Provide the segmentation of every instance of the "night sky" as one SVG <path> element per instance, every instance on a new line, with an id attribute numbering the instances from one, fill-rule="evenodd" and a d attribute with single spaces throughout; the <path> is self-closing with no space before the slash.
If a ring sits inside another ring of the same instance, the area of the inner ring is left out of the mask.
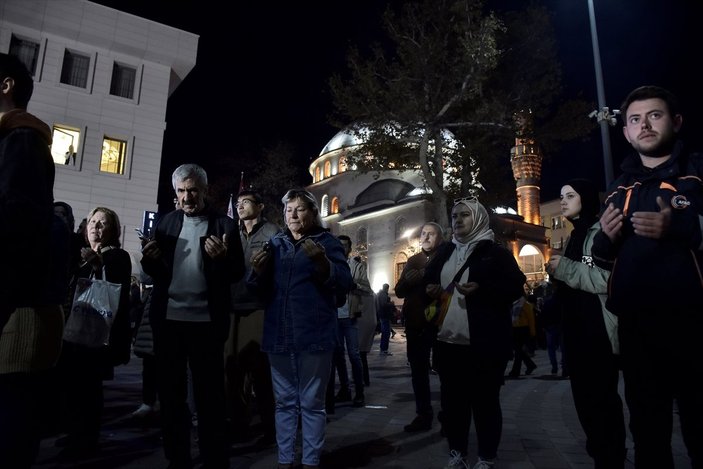
<path id="1" fill-rule="evenodd" d="M 202 164 L 207 171 L 216 159 L 241 157 L 249 150 L 272 146 L 281 141 L 292 143 L 303 171 L 337 131 L 326 119 L 332 108 L 327 82 L 332 73 L 343 70 L 349 44 L 364 45 L 379 34 L 381 13 L 388 0 L 336 0 L 328 2 L 247 2 L 148 0 L 95 0 L 99 3 L 200 35 L 197 65 L 169 99 L 159 203 L 171 206 L 170 174 L 177 165 L 188 161 Z M 696 0 L 594 0 L 607 106 L 616 109 L 629 90 L 644 84 L 656 84 L 673 90 L 683 102 L 685 135 L 689 146 L 700 150 L 703 146 L 691 137 L 698 137 L 703 120 L 697 111 L 701 104 L 700 80 L 693 63 L 700 56 L 703 19 L 703 2 Z M 541 0 L 554 15 L 565 89 L 569 96 L 580 95 L 595 103 L 597 99 L 587 0 Z M 595 129 L 588 139 L 568 145 L 559 155 L 553 155 L 543 169 L 542 201 L 556 198 L 563 181 L 573 177 L 589 177 L 605 188 L 600 130 Z M 618 166 L 628 149 L 619 124 L 610 131 L 616 177 L 619 173 Z M 525 4 L 523 0 L 493 0 L 496 6 Z M 235 187 L 240 175 L 232 175 Z M 506 142 L 506 159 L 511 142 Z"/>

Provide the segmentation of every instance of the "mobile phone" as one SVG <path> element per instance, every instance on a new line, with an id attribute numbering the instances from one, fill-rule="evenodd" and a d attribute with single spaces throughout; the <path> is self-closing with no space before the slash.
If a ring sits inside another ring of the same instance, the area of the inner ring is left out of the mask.
<path id="1" fill-rule="evenodd" d="M 138 228 L 134 228 L 135 231 L 137 235 L 140 240 L 148 240 L 148 237 Z"/>

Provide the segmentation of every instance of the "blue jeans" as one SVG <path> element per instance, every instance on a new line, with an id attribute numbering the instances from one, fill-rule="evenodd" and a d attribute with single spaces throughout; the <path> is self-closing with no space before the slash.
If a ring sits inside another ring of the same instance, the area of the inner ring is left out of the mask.
<path id="1" fill-rule="evenodd" d="M 325 395 L 330 373 L 333 351 L 317 352 L 303 352 L 280 354 L 269 353 L 269 358 L 276 405 L 275 417 L 276 425 L 276 436 L 278 448 L 278 463 L 283 464 L 290 464 L 294 462 L 298 421 L 299 413 L 302 420 L 302 464 L 318 466 L 323 446 L 326 422 Z"/>
<path id="2" fill-rule="evenodd" d="M 380 344 L 380 348 L 381 352 L 388 351 L 389 347 L 389 342 L 391 330 L 390 319 L 386 318 L 380 318 L 381 337 Z"/>
<path id="3" fill-rule="evenodd" d="M 338 319 L 337 326 L 338 340 L 335 352 L 335 365 L 337 368 L 341 388 L 348 388 L 349 381 L 347 371 L 345 353 L 345 346 L 351 364 L 353 381 L 355 386 L 355 392 L 363 394 L 364 387 L 362 362 L 359 349 L 357 320 L 352 318 Z"/>

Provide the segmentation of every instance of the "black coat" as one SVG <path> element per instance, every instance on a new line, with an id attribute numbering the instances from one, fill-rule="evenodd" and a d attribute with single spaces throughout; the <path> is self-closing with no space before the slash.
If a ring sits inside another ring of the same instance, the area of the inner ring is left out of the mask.
<path id="1" fill-rule="evenodd" d="M 479 355 L 491 359 L 497 358 L 507 360 L 512 356 L 512 329 L 511 310 L 513 301 L 523 295 L 526 278 L 519 268 L 512 254 L 502 246 L 489 240 L 480 241 L 468 259 L 469 267 L 468 281 L 478 283 L 478 290 L 466 298 L 471 345 Z M 453 243 L 446 243 L 439 247 L 437 253 L 425 268 L 424 284 L 440 284 L 441 269 L 456 247 Z M 429 304 L 431 298 L 427 297 L 425 302 Z"/>

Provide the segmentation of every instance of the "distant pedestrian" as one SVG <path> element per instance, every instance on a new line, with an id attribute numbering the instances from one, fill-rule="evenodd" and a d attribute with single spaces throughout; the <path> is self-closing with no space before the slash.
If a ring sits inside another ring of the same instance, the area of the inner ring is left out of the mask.
<path id="1" fill-rule="evenodd" d="M 532 359 L 529 352 L 530 348 L 530 344 L 534 339 L 536 335 L 535 316 L 533 305 L 527 298 L 526 294 L 514 302 L 512 308 L 513 363 L 512 368 L 508 375 L 509 377 L 516 378 L 520 376 L 523 362 L 526 366 L 525 375 L 529 375 L 535 370 L 537 366 Z"/>
<path id="2" fill-rule="evenodd" d="M 380 355 L 393 355 L 389 348 L 389 344 L 392 330 L 391 325 L 391 321 L 395 314 L 396 309 L 390 298 L 389 293 L 390 284 L 385 283 L 377 294 L 376 298 L 377 314 L 380 326 L 381 337 L 380 340 Z"/>

